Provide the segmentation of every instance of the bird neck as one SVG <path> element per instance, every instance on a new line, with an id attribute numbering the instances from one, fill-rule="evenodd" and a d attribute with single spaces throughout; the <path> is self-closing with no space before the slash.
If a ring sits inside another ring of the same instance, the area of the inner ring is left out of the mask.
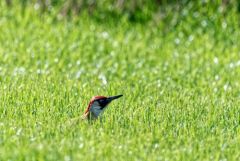
<path id="1" fill-rule="evenodd" d="M 89 120 L 93 120 L 97 119 L 98 115 L 97 117 L 93 112 L 89 112 L 88 116 L 87 114 L 87 119 Z"/>
<path id="2" fill-rule="evenodd" d="M 95 112 L 97 111 L 93 112 L 95 111 L 88 111 L 88 112 L 83 114 L 82 117 L 83 120 L 87 119 L 88 120 L 94 120 L 98 118 L 99 116 L 100 118 L 100 114 L 96 114 Z"/>

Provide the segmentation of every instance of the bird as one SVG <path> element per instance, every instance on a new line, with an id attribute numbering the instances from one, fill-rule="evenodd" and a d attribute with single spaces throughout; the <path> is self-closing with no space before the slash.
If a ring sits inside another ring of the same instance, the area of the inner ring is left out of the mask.
<path id="1" fill-rule="evenodd" d="M 92 98 L 89 103 L 87 108 L 81 118 L 83 119 L 94 120 L 100 117 L 105 110 L 108 105 L 114 100 L 119 98 L 123 96 L 124 95 L 117 95 L 115 96 L 108 96 L 110 97 L 102 96 L 96 96 L 92 97 Z"/>
<path id="2" fill-rule="evenodd" d="M 90 121 L 98 119 L 103 113 L 108 105 L 114 100 L 115 100 L 123 96 L 122 93 L 121 95 L 109 96 L 96 96 L 92 97 L 92 98 L 89 103 L 85 111 L 81 117 L 76 117 L 78 118 L 71 119 L 70 123 L 67 124 L 70 124 L 72 126 L 77 124 L 83 120 L 87 120 Z"/>

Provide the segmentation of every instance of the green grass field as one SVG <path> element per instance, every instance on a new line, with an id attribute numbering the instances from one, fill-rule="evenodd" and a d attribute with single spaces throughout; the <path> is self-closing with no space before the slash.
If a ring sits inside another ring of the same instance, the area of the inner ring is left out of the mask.
<path id="1" fill-rule="evenodd" d="M 240 33 L 239 24 L 240 14 L 236 12 L 234 8 L 223 14 L 222 8 L 207 7 L 196 9 L 191 5 L 180 13 L 169 12 L 163 20 L 152 20 L 144 23 L 130 22 L 125 16 L 114 21 L 114 18 L 96 19 L 84 14 L 78 18 L 57 20 L 54 13 L 41 13 L 30 7 L 23 11 L 19 5 L 10 10 L 1 3 L 0 12 L 0 161 L 15 160 L 62 160 L 66 161 L 85 160 L 121 161 L 132 160 L 219 160 L 223 161 L 240 159 L 240 61 Z M 66 126 L 66 122 L 71 119 L 82 115 L 92 96 L 97 95 L 110 95 L 124 94 L 122 98 L 113 102 L 105 112 L 102 119 L 93 123 L 83 122 L 78 125 L 71 127 Z"/>

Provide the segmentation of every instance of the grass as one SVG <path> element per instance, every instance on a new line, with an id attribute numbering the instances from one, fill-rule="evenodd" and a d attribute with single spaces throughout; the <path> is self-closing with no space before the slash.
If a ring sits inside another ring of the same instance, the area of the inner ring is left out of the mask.
<path id="1" fill-rule="evenodd" d="M 51 13 L 41 14 L 28 7 L 23 14 L 21 8 L 17 6 L 9 10 L 1 4 L 0 13 L 0 160 L 149 160 L 236 160 L 240 158 L 240 120 L 239 101 L 240 93 L 239 88 L 240 68 L 239 41 L 240 33 L 238 20 L 239 16 L 234 9 L 230 10 L 224 15 L 211 8 L 207 11 L 203 8 L 196 11 L 190 9 L 179 15 L 171 12 L 164 21 L 151 21 L 144 24 L 138 23 L 131 23 L 124 17 L 117 22 L 111 18 L 107 23 L 97 21 L 85 15 L 81 18 L 76 17 L 70 20 L 57 21 Z M 95 95 L 115 95 L 123 93 L 124 97 L 112 103 L 105 112 L 102 119 L 92 124 L 84 122 L 74 127 L 67 127 L 66 122 L 72 118 L 80 116 L 84 111 L 91 97 Z"/>

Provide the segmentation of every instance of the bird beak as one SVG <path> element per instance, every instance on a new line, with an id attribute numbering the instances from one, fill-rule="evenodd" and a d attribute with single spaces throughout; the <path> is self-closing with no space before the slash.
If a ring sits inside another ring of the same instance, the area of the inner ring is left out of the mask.
<path id="1" fill-rule="evenodd" d="M 114 96 L 111 96 L 107 98 L 107 102 L 108 100 L 110 102 L 123 96 L 124 95 L 118 95 Z"/>

